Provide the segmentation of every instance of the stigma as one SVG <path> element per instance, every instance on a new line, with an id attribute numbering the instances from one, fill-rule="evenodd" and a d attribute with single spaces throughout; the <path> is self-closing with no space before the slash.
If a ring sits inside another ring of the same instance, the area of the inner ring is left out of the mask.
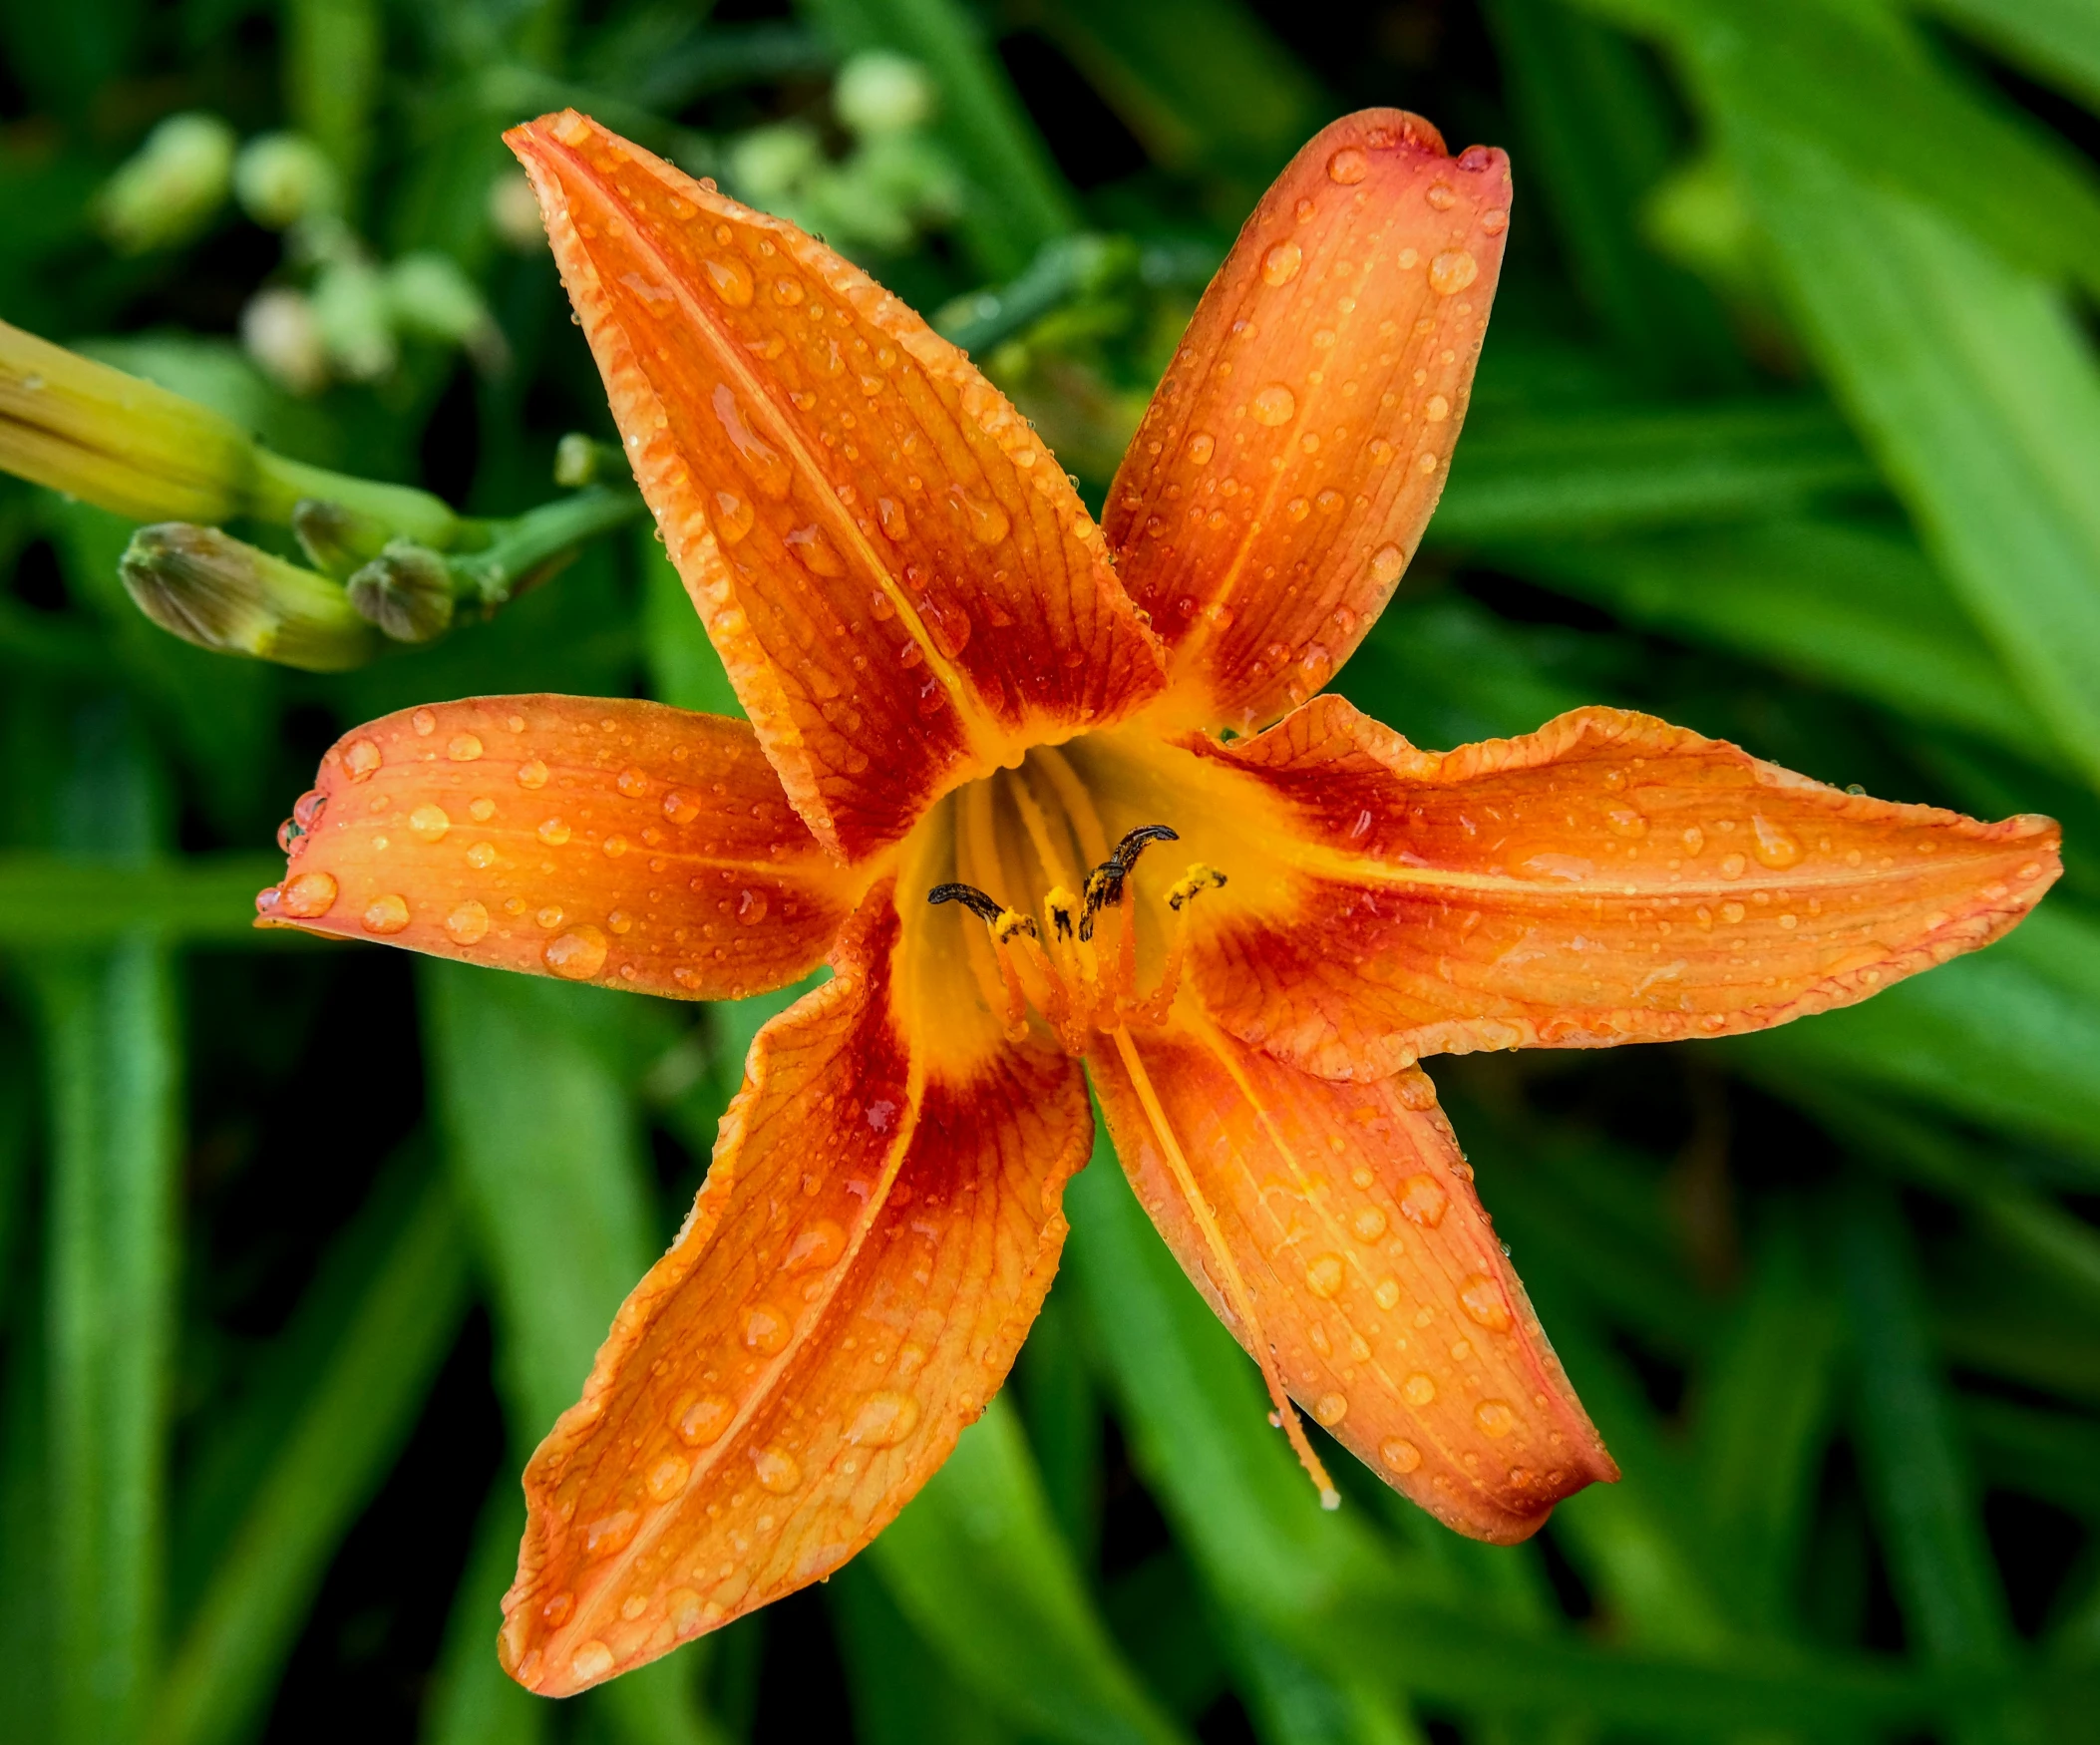
<path id="1" fill-rule="evenodd" d="M 928 890 L 929 904 L 957 903 L 986 924 L 1005 989 L 1004 1023 L 1009 1040 L 1022 1041 L 1029 1035 L 1028 1010 L 1038 1010 L 1069 1055 L 1083 1055 L 1095 1032 L 1113 1033 L 1132 1025 L 1149 1029 L 1165 1023 L 1179 988 L 1185 957 L 1190 909 L 1199 893 L 1225 884 L 1225 874 L 1200 863 L 1192 865 L 1166 895 L 1171 924 L 1161 982 L 1147 995 L 1137 985 L 1137 899 L 1132 874 L 1140 856 L 1153 843 L 1179 841 L 1178 833 L 1166 825 L 1148 825 L 1127 833 L 1105 861 L 1089 872 L 1079 893 L 1059 883 L 1042 895 L 1039 914 L 1012 908 L 972 884 L 946 881 Z M 1111 937 L 1098 937 L 1104 917 L 1115 916 Z"/>

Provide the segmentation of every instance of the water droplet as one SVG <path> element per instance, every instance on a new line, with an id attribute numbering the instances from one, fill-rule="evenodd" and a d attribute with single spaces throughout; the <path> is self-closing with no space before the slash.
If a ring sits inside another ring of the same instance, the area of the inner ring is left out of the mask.
<path id="1" fill-rule="evenodd" d="M 1372 582 L 1379 587 L 1391 586 L 1398 579 L 1405 566 L 1405 556 L 1397 545 L 1388 544 L 1380 547 L 1372 554 L 1369 564 L 1369 572 Z"/>
<path id="2" fill-rule="evenodd" d="M 809 1268 L 825 1268 L 835 1264 L 847 1247 L 847 1234 L 839 1222 L 829 1220 L 819 1220 L 801 1231 L 791 1245 L 784 1263 L 784 1268 L 791 1271 Z"/>
<path id="3" fill-rule="evenodd" d="M 713 525 L 720 542 L 732 545 L 741 542 L 749 533 L 755 524 L 755 512 L 749 503 L 734 493 L 726 491 L 716 491 L 715 496 L 717 511 Z"/>
<path id="4" fill-rule="evenodd" d="M 775 1354 L 786 1345 L 792 1330 L 790 1320 L 783 1312 L 769 1304 L 761 1303 L 747 1311 L 743 1332 L 743 1342 L 748 1348 L 766 1355 Z"/>
<path id="5" fill-rule="evenodd" d="M 1508 225 L 1508 211 L 1501 208 L 1494 208 L 1483 213 L 1480 219 L 1481 229 L 1491 236 L 1503 234 Z"/>
<path id="6" fill-rule="evenodd" d="M 1388 1222 L 1386 1214 L 1379 1208 L 1374 1206 L 1361 1209 L 1352 1220 L 1352 1226 L 1358 1238 L 1367 1242 L 1376 1240 L 1386 1229 Z"/>
<path id="7" fill-rule="evenodd" d="M 649 779 L 644 771 L 630 765 L 616 776 L 615 785 L 620 793 L 630 798 L 642 798 L 648 793 Z"/>
<path id="8" fill-rule="evenodd" d="M 484 754 L 484 744 L 476 734 L 462 733 L 453 737 L 448 744 L 448 758 L 454 762 L 471 762 L 479 760 Z"/>
<path id="9" fill-rule="evenodd" d="M 468 808 L 470 816 L 475 822 L 486 823 L 496 812 L 495 802 L 484 795 L 473 800 Z"/>
<path id="10" fill-rule="evenodd" d="M 1351 146 L 1336 152 L 1328 160 L 1327 173 L 1333 181 L 1346 185 L 1362 182 L 1368 174 L 1369 166 L 1365 153 Z"/>
<path id="11" fill-rule="evenodd" d="M 548 768 L 543 762 L 534 759 L 521 766 L 516 777 L 520 787 L 529 790 L 536 790 L 544 787 L 549 778 Z"/>
<path id="12" fill-rule="evenodd" d="M 1265 282 L 1272 286 L 1279 286 L 1288 282 L 1296 276 L 1302 265 L 1302 251 L 1295 241 L 1287 240 L 1270 248 L 1263 258 L 1262 273 Z"/>
<path id="13" fill-rule="evenodd" d="M 845 573 L 846 564 L 815 524 L 790 530 L 785 537 L 785 542 L 794 556 L 815 575 L 834 578 Z"/>
<path id="14" fill-rule="evenodd" d="M 668 1500 L 685 1486 L 690 1472 L 690 1463 L 678 1455 L 667 1455 L 651 1468 L 645 1481 L 645 1488 L 651 1500 L 660 1503 Z"/>
<path id="15" fill-rule="evenodd" d="M 691 797 L 677 790 L 667 792 L 662 803 L 662 811 L 665 818 L 672 823 L 681 825 L 689 823 L 699 815 L 700 807 Z"/>
<path id="16" fill-rule="evenodd" d="M 1315 499 L 1315 505 L 1322 513 L 1331 514 L 1339 510 L 1344 501 L 1341 493 L 1331 488 L 1320 490 Z"/>
<path id="17" fill-rule="evenodd" d="M 1746 868 L 1745 857 L 1736 853 L 1732 853 L 1723 858 L 1719 866 L 1719 872 L 1724 878 L 1733 879 L 1741 876 Z"/>
<path id="18" fill-rule="evenodd" d="M 1516 1416 L 1510 1405 L 1502 1400 L 1491 1399 L 1480 1402 L 1475 1411 L 1476 1420 L 1483 1432 L 1492 1438 L 1499 1439 L 1509 1434 L 1516 1426 Z"/>
<path id="19" fill-rule="evenodd" d="M 801 1484 L 802 1473 L 798 1462 L 783 1449 L 768 1449 L 755 1452 L 753 1459 L 759 1485 L 769 1493 L 780 1495 L 791 1493 Z"/>
<path id="20" fill-rule="evenodd" d="M 877 523 L 883 534 L 893 542 L 903 542 L 909 535 L 909 524 L 901 505 L 891 498 L 882 497 L 877 499 L 876 512 Z"/>
<path id="21" fill-rule="evenodd" d="M 950 501 L 964 512 L 970 535 L 979 543 L 989 545 L 1004 540 L 1010 529 L 1010 521 L 1005 511 L 996 504 L 985 500 L 959 486 L 953 486 L 948 493 Z"/>
<path id="22" fill-rule="evenodd" d="M 1443 296 L 1453 295 L 1471 285 L 1479 275 L 1478 262 L 1470 252 L 1462 249 L 1440 253 L 1432 259 L 1429 269 L 1429 282 L 1433 290 Z"/>
<path id="23" fill-rule="evenodd" d="M 868 1397 L 857 1412 L 846 1434 L 846 1440 L 858 1445 L 881 1448 L 895 1446 L 907 1437 L 919 1421 L 920 1409 L 918 1402 L 910 1395 L 892 1392 L 878 1392 Z"/>
<path id="24" fill-rule="evenodd" d="M 571 1656 L 570 1666 L 573 1677 L 587 1682 L 602 1679 L 611 1671 L 614 1664 L 614 1655 L 604 1642 L 593 1638 L 580 1645 Z"/>
<path id="25" fill-rule="evenodd" d="M 300 874 L 287 880 L 282 887 L 282 893 L 274 907 L 274 913 L 300 918 L 316 918 L 326 913 L 333 906 L 338 894 L 337 880 L 328 872 L 314 872 Z"/>
<path id="26" fill-rule="evenodd" d="M 469 865 L 476 870 L 485 871 L 498 861 L 498 852 L 492 842 L 483 841 L 472 845 L 467 852 L 465 857 Z"/>
<path id="27" fill-rule="evenodd" d="M 674 1420 L 675 1433 L 689 1446 L 698 1447 L 711 1444 L 720 1438 L 735 1416 L 735 1408 L 730 1400 L 720 1395 L 708 1395 L 692 1401 L 681 1408 Z"/>
<path id="28" fill-rule="evenodd" d="M 1208 465 L 1215 451 L 1215 439 L 1207 433 L 1196 433 L 1190 437 L 1186 446 L 1186 452 L 1192 464 L 1198 466 Z"/>
<path id="29" fill-rule="evenodd" d="M 1744 905 L 1736 901 L 1729 901 L 1721 905 L 1720 915 L 1725 923 L 1734 924 L 1741 922 L 1745 913 Z"/>
<path id="30" fill-rule="evenodd" d="M 1307 1287 L 1317 1296 L 1330 1299 L 1339 1293 L 1346 1273 L 1344 1263 L 1339 1255 L 1330 1253 L 1317 1257 L 1307 1269 Z"/>
<path id="31" fill-rule="evenodd" d="M 738 307 L 748 306 L 753 300 L 754 288 L 753 275 L 743 261 L 733 257 L 725 258 L 707 257 L 702 264 L 715 290 L 725 303 Z"/>
<path id="32" fill-rule="evenodd" d="M 1649 828 L 1647 819 L 1635 809 L 1624 807 L 1610 808 L 1605 815 L 1607 826 L 1614 834 L 1628 838 L 1638 838 L 1644 836 Z"/>
<path id="33" fill-rule="evenodd" d="M 602 967 L 609 948 L 609 941 L 600 929 L 587 923 L 559 934 L 548 942 L 541 955 L 550 971 L 563 979 L 584 980 L 598 973 Z"/>
<path id="34" fill-rule="evenodd" d="M 430 709 L 419 709 L 412 715 L 412 725 L 418 736 L 427 737 L 434 733 L 437 723 L 436 715 Z"/>
<path id="35" fill-rule="evenodd" d="M 1271 384 L 1262 388 L 1251 398 L 1250 411 L 1255 420 L 1265 426 L 1276 427 L 1288 422 L 1295 414 L 1295 397 L 1289 388 L 1281 384 Z"/>
<path id="36" fill-rule="evenodd" d="M 1435 1382 L 1428 1374 L 1417 1373 L 1408 1377 L 1401 1389 L 1402 1396 L 1408 1404 L 1419 1407 L 1428 1405 L 1435 1400 L 1437 1393 Z"/>
<path id="37" fill-rule="evenodd" d="M 1399 1201 L 1399 1209 L 1404 1217 L 1419 1226 L 1434 1228 L 1441 1222 L 1448 1206 L 1448 1196 L 1434 1178 L 1426 1174 L 1417 1174 L 1406 1180 Z"/>
<path id="38" fill-rule="evenodd" d="M 551 1627 L 558 1628 L 573 1614 L 575 1602 L 574 1593 L 564 1589 L 551 1596 L 541 1608 L 541 1616 Z"/>
<path id="39" fill-rule="evenodd" d="M 486 906 L 478 900 L 469 898 L 461 902 L 447 915 L 444 925 L 451 938 L 460 945 L 472 945 L 480 941 L 489 931 L 490 919 Z"/>
<path id="40" fill-rule="evenodd" d="M 1387 1466 L 1400 1473 L 1411 1473 L 1420 1467 L 1422 1459 L 1420 1451 L 1413 1443 L 1401 1438 L 1392 1438 L 1381 1443 L 1379 1451 L 1380 1458 Z"/>
<path id="41" fill-rule="evenodd" d="M 1460 1299 L 1467 1314 L 1480 1325 L 1496 1331 L 1506 1331 L 1511 1324 L 1511 1315 L 1504 1295 L 1499 1285 L 1487 1275 L 1477 1273 L 1468 1277 L 1461 1286 Z"/>
<path id="42" fill-rule="evenodd" d="M 719 424 L 742 462 L 747 473 L 762 494 L 777 500 L 786 497 L 792 483 L 792 467 L 779 453 L 750 430 L 734 391 L 725 383 L 717 385 L 711 397 L 711 407 Z"/>
<path id="43" fill-rule="evenodd" d="M 535 834 L 541 843 L 550 847 L 564 846 L 571 838 L 571 828 L 557 816 L 540 822 Z"/>
<path id="44" fill-rule="evenodd" d="M 1396 1306 L 1402 1292 L 1396 1278 L 1388 1277 L 1379 1281 L 1373 1292 L 1373 1298 L 1379 1308 L 1389 1310 Z"/>
<path id="45" fill-rule="evenodd" d="M 402 931 L 409 924 L 410 910 L 405 898 L 397 893 L 385 893 L 376 898 L 366 908 L 362 917 L 362 926 L 369 932 L 381 935 L 390 935 Z"/>
<path id="46" fill-rule="evenodd" d="M 701 1597 L 691 1588 L 678 1586 L 665 1595 L 666 1614 L 674 1629 L 682 1639 L 699 1633 L 705 1620 Z"/>
<path id="47" fill-rule="evenodd" d="M 1433 423 L 1442 422 L 1449 418 L 1451 408 L 1448 400 L 1443 394 L 1434 394 L 1424 403 L 1424 415 L 1426 420 Z"/>
<path id="48" fill-rule="evenodd" d="M 631 1593 L 620 1605 L 619 1614 L 622 1619 L 631 1622 L 638 1619 L 646 1612 L 649 1602 L 646 1595 L 639 1593 Z"/>
<path id="49" fill-rule="evenodd" d="M 1313 1415 L 1320 1424 L 1330 1428 L 1339 1423 L 1347 1414 L 1348 1402 L 1345 1396 L 1337 1392 L 1329 1392 L 1318 1396 L 1313 1407 Z"/>
<path id="50" fill-rule="evenodd" d="M 1425 196 L 1427 203 L 1437 210 L 1448 210 L 1457 202 L 1457 194 L 1447 182 L 1439 180 L 1432 183 L 1426 191 Z"/>
<path id="51" fill-rule="evenodd" d="M 1752 825 L 1754 840 L 1753 852 L 1761 865 L 1771 870 L 1784 870 L 1795 865 L 1801 859 L 1802 851 L 1800 843 L 1782 828 L 1760 814 L 1753 814 Z"/>

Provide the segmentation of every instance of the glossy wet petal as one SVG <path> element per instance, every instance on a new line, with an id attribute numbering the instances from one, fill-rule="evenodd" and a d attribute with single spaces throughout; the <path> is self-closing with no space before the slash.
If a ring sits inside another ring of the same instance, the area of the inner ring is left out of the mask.
<path id="1" fill-rule="evenodd" d="M 529 1689 L 556 1696 L 596 1683 L 827 1574 L 866 1545 L 934 1471 L 1001 1382 L 1048 1288 L 1063 1240 L 1062 1185 L 1088 1154 L 1093 1123 L 1076 1065 L 1056 1052 L 999 1048 L 966 1073 L 931 1067 L 912 1036 L 892 952 L 902 929 L 885 880 L 842 935 L 834 979 L 762 1031 L 700 1197 L 677 1240 L 624 1304 L 582 1395 L 536 1452 L 525 1478 L 530 1516 L 517 1580 L 504 1602 L 503 1663 Z"/>
<path id="2" fill-rule="evenodd" d="M 402 711 L 355 729 L 330 750 L 283 836 L 290 856 L 284 880 L 260 896 L 258 923 L 381 942 L 473 962 L 678 997 L 728 999 L 789 983 L 822 961 L 867 879 L 825 854 L 796 814 L 747 724 L 635 700 L 532 695 L 474 699 Z"/>
<path id="3" fill-rule="evenodd" d="M 790 224 L 746 208 L 571 112 L 545 118 L 508 136 L 538 189 L 555 255 L 596 357 L 638 478 L 675 560 L 792 799 L 826 845 L 851 856 L 898 839 L 933 797 L 1032 743 L 1060 739 L 1123 714 L 1159 689 L 1158 647 L 1117 580 L 1103 539 L 1054 458 L 965 357 L 860 270 Z"/>
<path id="4" fill-rule="evenodd" d="M 1171 649 L 1173 709 L 1182 719 L 1245 729 L 1302 700 L 1330 680 L 1388 599 L 1442 491 L 1467 402 L 1502 258 L 1511 193 L 1508 164 L 1501 152 L 1476 147 L 1453 159 L 1430 124 L 1397 110 L 1370 110 L 1338 120 L 1306 146 L 1262 198 L 1205 297 L 1155 396 L 1108 498 L 1105 522 L 1124 583 Z"/>
<path id="5" fill-rule="evenodd" d="M 1428 1079 L 1415 1068 L 1377 1082 L 1342 1085 L 1301 1073 L 1225 1035 L 1185 1001 L 1167 1029 L 1126 1032 L 1127 1048 L 1104 1042 L 1089 1061 L 1124 1169 L 1182 1265 L 1244 1345 L 1252 1342 L 1220 1277 L 1229 1263 L 1242 1281 L 1294 1401 L 1390 1484 L 1462 1534 L 1508 1544 L 1534 1534 L 1560 1498 L 1617 1473 L 1571 1388 L 1494 1233 Z M 1228 1253 L 1215 1253 L 1177 1179 L 1186 1167 Z"/>
<path id="6" fill-rule="evenodd" d="M 1203 909 L 1190 968 L 1208 1008 L 1232 1032 L 1306 1068 L 1334 1077 L 1381 1074 L 1425 1054 L 1523 1046 L 1593 1046 L 1741 1033 L 1857 1001 L 1913 973 L 1988 943 L 2015 925 L 2059 874 L 2059 829 L 2048 819 L 2022 816 L 1987 824 L 1929 807 L 1894 804 L 1830 788 L 1653 718 L 1602 708 L 1577 710 L 1527 736 L 1438 754 L 1418 751 L 1338 698 L 1322 698 L 1258 738 L 1226 746 L 1193 741 L 1197 762 L 1258 790 L 1277 852 L 1272 863 L 1242 852 L 1243 877 Z"/>

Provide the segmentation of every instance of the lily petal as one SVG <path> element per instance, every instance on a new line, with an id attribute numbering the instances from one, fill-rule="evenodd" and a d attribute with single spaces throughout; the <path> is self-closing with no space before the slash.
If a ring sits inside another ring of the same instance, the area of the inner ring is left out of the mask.
<path id="1" fill-rule="evenodd" d="M 1246 729 L 1303 700 L 1331 679 L 1390 596 L 1441 494 L 1468 398 L 1502 258 L 1511 192 L 1507 159 L 1476 146 L 1453 160 L 1428 122 L 1397 110 L 1368 110 L 1339 120 L 1313 138 L 1261 199 L 1202 302 L 1109 491 L 1105 524 L 1124 584 L 1169 646 L 1174 711 L 1182 720 Z"/>
<path id="2" fill-rule="evenodd" d="M 1191 952 L 1191 973 L 1207 1007 L 1230 1032 L 1306 1069 L 1334 1078 L 1380 1076 L 1425 1054 L 1527 1046 L 1580 1047 L 1742 1033 L 1855 1002 L 1915 972 L 1988 943 L 2016 924 L 2060 873 L 2058 826 L 2033 815 L 1987 824 L 1930 807 L 1889 803 L 1827 787 L 1655 718 L 1598 707 L 1571 712 L 1532 734 L 1438 754 L 1419 751 L 1339 698 L 1322 697 L 1257 738 L 1229 745 L 1191 741 L 1192 762 L 1262 790 L 1280 849 L 1268 879 L 1242 849 L 1247 876 L 1207 904 Z"/>
<path id="3" fill-rule="evenodd" d="M 1169 1027 L 1122 1033 L 1089 1057 L 1098 1096 L 1134 1188 L 1192 1280 L 1248 1349 L 1265 1340 L 1293 1398 L 1381 1477 L 1459 1532 L 1495 1543 L 1517 1543 L 1538 1530 L 1558 1500 L 1618 1473 L 1575 1395 L 1488 1221 L 1429 1079 L 1416 1068 L 1376 1082 L 1340 1085 L 1299 1072 L 1225 1035 L 1184 1000 Z M 1229 1272 L 1242 1285 L 1260 1326 L 1250 1330 L 1223 1281 Z M 1187 1174 L 1205 1208 L 1199 1215 L 1179 1179 Z"/>
<path id="4" fill-rule="evenodd" d="M 747 724 L 635 700 L 532 695 L 473 699 L 398 712 L 355 729 L 330 750 L 283 836 L 290 856 L 285 879 L 258 897 L 258 924 L 382 941 L 441 956 L 678 997 L 726 999 L 787 984 L 821 962 L 869 878 L 828 857 L 795 813 Z"/>
<path id="5" fill-rule="evenodd" d="M 928 1068 L 892 992 L 892 958 L 900 927 L 887 879 L 874 889 L 840 940 L 835 978 L 761 1031 L 703 1188 L 679 1237 L 623 1305 L 578 1403 L 559 1420 L 525 1471 L 528 1524 L 499 1645 L 505 1666 L 528 1689 L 559 1696 L 592 1685 L 831 1572 L 867 1544 L 923 1484 L 1001 1383 L 1050 1283 L 1063 1242 L 1062 1184 L 1088 1155 L 1093 1124 L 1077 1065 L 1053 1050 L 1000 1048 L 966 1075 Z"/>
<path id="6" fill-rule="evenodd" d="M 1115 576 L 1104 539 L 1054 459 L 966 357 L 864 273 L 792 225 L 743 206 L 570 111 L 507 135 L 534 181 L 561 272 L 595 355 L 639 481 L 687 586 L 793 802 L 826 847 L 853 858 L 899 839 L 933 798 L 1020 752 L 1114 720 L 1158 691 L 1159 649 Z"/>

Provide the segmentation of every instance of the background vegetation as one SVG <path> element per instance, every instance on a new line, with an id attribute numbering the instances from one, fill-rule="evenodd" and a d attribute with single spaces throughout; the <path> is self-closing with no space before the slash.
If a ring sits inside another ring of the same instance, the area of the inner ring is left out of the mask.
<path id="1" fill-rule="evenodd" d="M 1004 1396 L 899 1526 L 837 1578 L 571 1705 L 525 1698 L 497 1671 L 491 1640 L 521 1522 L 517 1471 L 692 1193 L 764 1002 L 676 1007 L 248 931 L 272 831 L 341 727 L 414 700 L 536 687 L 724 706 L 722 676 L 644 526 L 623 528 L 490 621 L 325 679 L 185 647 L 144 620 L 116 581 L 127 524 L 22 484 L 0 493 L 0 1736 L 25 1741 L 1478 1741 L 1938 1739 L 1965 1745 L 2100 1735 L 2100 381 L 2091 317 L 2100 283 L 2100 11 L 2087 0 L 818 0 L 785 6 L 627 0 L 10 0 L 0 80 L 0 315 L 202 398 L 299 459 L 426 485 L 476 515 L 548 501 L 556 438 L 611 426 L 497 132 L 566 102 L 824 231 L 974 350 L 1098 500 L 1163 359 L 1251 198 L 1303 137 L 1344 108 L 1393 102 L 1514 152 L 1518 221 L 1472 416 L 1424 554 L 1339 688 L 1425 745 L 1526 730 L 1584 700 L 1640 707 L 1876 795 L 2065 820 L 2064 884 L 2011 939 L 1858 1008 L 1736 1043 L 1432 1062 L 1504 1234 L 1626 1479 L 1568 1504 L 1533 1546 L 1492 1551 L 1446 1535 L 1340 1457 L 1348 1504 L 1324 1517 L 1264 1418 L 1255 1375 L 1184 1282 L 1104 1157 L 1074 1183 L 1067 1267 Z"/>

